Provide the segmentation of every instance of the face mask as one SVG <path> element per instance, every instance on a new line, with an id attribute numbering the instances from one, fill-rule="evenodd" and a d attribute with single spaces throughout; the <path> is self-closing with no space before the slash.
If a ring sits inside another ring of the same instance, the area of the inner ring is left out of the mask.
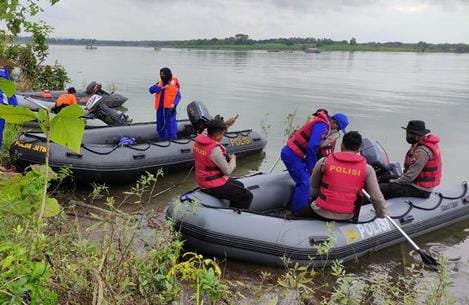
<path id="1" fill-rule="evenodd" d="M 418 142 L 418 138 L 416 136 L 408 135 L 407 134 L 406 139 L 407 143 L 412 144 L 412 145 L 417 143 Z"/>

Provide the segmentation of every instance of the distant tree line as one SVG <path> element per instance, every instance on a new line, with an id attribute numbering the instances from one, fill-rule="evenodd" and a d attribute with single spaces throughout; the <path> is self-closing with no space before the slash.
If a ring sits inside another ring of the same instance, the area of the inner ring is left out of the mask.
<path id="1" fill-rule="evenodd" d="M 447 43 L 433 44 L 422 41 L 415 43 L 391 42 L 370 42 L 360 43 L 354 38 L 347 40 L 336 41 L 329 38 L 316 38 L 312 37 L 304 38 L 297 37 L 285 38 L 275 38 L 259 40 L 250 39 L 247 34 L 238 34 L 221 39 L 217 38 L 205 39 L 197 39 L 177 41 L 176 40 L 168 41 L 141 40 L 139 41 L 117 40 L 78 39 L 64 38 L 48 38 L 49 44 L 83 45 L 110 46 L 156 47 L 207 48 L 221 48 L 233 46 L 239 49 L 244 46 L 248 49 L 267 49 L 271 48 L 288 49 L 301 49 L 313 47 L 329 50 L 395 50 L 425 52 L 444 52 L 469 53 L 469 44 L 453 44 Z M 27 43 L 31 41 L 31 37 L 18 37 L 17 42 Z"/>

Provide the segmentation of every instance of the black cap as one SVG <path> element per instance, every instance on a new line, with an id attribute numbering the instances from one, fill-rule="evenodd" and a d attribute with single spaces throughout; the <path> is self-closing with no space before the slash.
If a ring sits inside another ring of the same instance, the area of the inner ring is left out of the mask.
<path id="1" fill-rule="evenodd" d="M 407 127 L 401 127 L 411 133 L 412 133 L 423 136 L 431 132 L 430 130 L 426 129 L 425 122 L 420 120 L 412 120 L 408 122 Z"/>
<path id="2" fill-rule="evenodd" d="M 210 119 L 207 123 L 206 121 L 207 132 L 209 135 L 220 131 L 226 131 L 226 126 L 223 120 L 219 118 L 215 118 L 211 120 Z"/>

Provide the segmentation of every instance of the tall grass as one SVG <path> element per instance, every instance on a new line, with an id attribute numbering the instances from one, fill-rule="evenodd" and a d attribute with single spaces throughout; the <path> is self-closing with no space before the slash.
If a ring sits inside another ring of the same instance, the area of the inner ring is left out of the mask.
<path id="1" fill-rule="evenodd" d="M 10 124 L 6 123 L 5 126 L 3 133 L 3 143 L 0 150 L 0 163 L 1 165 L 5 165 L 9 164 L 12 160 L 10 158 L 9 153 L 9 149 L 12 143 L 19 137 L 22 132 L 21 126 L 16 124 Z"/>

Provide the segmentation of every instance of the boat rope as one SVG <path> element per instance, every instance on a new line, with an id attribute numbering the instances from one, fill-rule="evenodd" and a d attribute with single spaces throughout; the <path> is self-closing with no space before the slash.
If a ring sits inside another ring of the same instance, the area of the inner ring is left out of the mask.
<path id="1" fill-rule="evenodd" d="M 252 129 L 248 129 L 246 130 L 230 132 L 226 132 L 224 135 L 225 137 L 230 138 L 235 138 L 239 136 L 249 136 L 252 131 Z"/>
<path id="2" fill-rule="evenodd" d="M 90 152 L 94 153 L 98 155 L 108 155 L 110 154 L 118 148 L 120 147 L 120 145 L 116 145 L 110 150 L 106 152 L 102 152 L 96 151 L 90 148 L 85 145 L 82 144 L 81 147 Z"/>
<path id="3" fill-rule="evenodd" d="M 190 135 L 187 137 L 183 137 L 178 139 L 172 140 L 162 141 L 156 142 L 148 141 L 145 143 L 147 146 L 143 148 L 139 147 L 143 144 L 142 143 L 132 144 L 127 144 L 121 145 L 117 144 L 113 146 L 110 150 L 104 152 L 98 151 L 86 144 L 81 144 L 82 148 L 92 153 L 99 155 L 109 155 L 120 147 L 126 147 L 133 150 L 142 152 L 149 150 L 153 146 L 164 148 L 168 147 L 173 143 L 181 145 L 186 145 L 195 140 L 196 135 Z M 251 135 L 252 129 L 247 129 L 249 130 L 245 130 L 230 132 L 225 134 L 226 137 L 231 139 L 236 138 L 240 136 L 246 136 Z M 28 133 L 24 133 L 25 136 L 35 139 L 31 141 L 23 140 L 20 142 L 27 143 L 34 143 L 40 141 L 44 142 L 47 140 L 45 138 L 34 134 Z"/>
<path id="4" fill-rule="evenodd" d="M 435 210 L 440 206 L 444 199 L 455 200 L 463 198 L 467 194 L 468 190 L 468 186 L 466 180 L 462 184 L 464 189 L 461 195 L 452 197 L 450 196 L 446 196 L 439 192 L 435 192 L 439 197 L 438 203 L 434 206 L 430 208 L 423 207 L 415 205 L 411 200 L 405 201 L 408 205 L 407 210 L 403 213 L 399 215 L 395 216 L 389 216 L 393 219 L 400 219 L 404 217 L 410 213 L 414 208 L 427 211 Z M 254 211 L 245 209 L 241 209 L 230 207 L 219 207 L 208 205 L 202 202 L 197 201 L 198 203 L 207 208 L 223 210 L 231 210 L 239 214 L 243 212 L 247 213 L 260 215 L 289 220 L 300 219 L 307 220 L 312 218 L 300 218 L 293 216 L 287 215 L 279 216 L 269 215 L 269 213 L 265 211 Z M 185 193 L 180 196 L 180 203 L 193 200 L 188 195 L 202 188 L 197 187 L 192 190 Z M 376 220 L 377 216 L 375 215 L 374 217 L 368 220 L 362 221 L 354 222 L 350 220 L 349 222 L 356 224 L 364 224 L 372 222 Z"/>
<path id="5" fill-rule="evenodd" d="M 400 219 L 404 217 L 410 213 L 414 208 L 418 210 L 431 211 L 436 209 L 440 206 L 443 201 L 443 199 L 452 200 L 457 200 L 462 198 L 465 197 L 468 191 L 468 186 L 466 181 L 465 180 L 462 184 L 463 188 L 463 192 L 458 196 L 446 196 L 444 195 L 440 192 L 435 192 L 436 195 L 440 197 L 436 205 L 428 208 L 426 207 L 419 206 L 415 204 L 410 200 L 403 201 L 407 204 L 408 204 L 408 208 L 405 212 L 400 215 L 396 216 L 389 216 L 393 219 Z M 377 218 L 376 214 L 372 219 L 364 221 L 354 222 L 358 224 L 363 224 L 367 223 L 372 222 L 377 219 Z"/>

